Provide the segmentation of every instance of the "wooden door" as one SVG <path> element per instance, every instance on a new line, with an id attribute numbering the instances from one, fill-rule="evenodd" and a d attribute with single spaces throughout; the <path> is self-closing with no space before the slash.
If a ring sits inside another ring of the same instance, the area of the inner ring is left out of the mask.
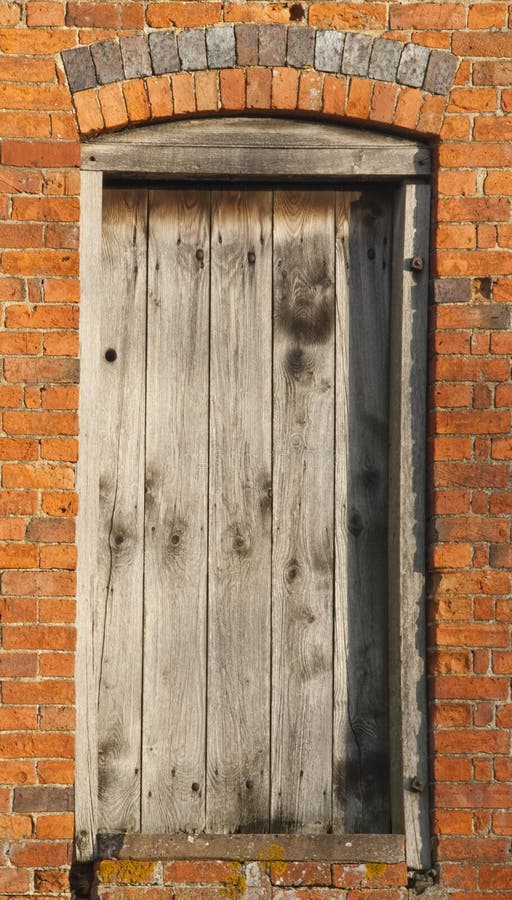
<path id="1" fill-rule="evenodd" d="M 392 191 L 380 186 L 347 192 L 336 188 L 112 188 L 103 193 L 103 289 L 93 314 L 101 319 L 97 407 L 97 498 L 90 502 L 97 553 L 90 561 L 94 611 L 94 670 L 90 687 L 98 703 L 98 830 L 106 832 L 294 832 L 303 834 L 390 831 L 387 657 L 387 533 L 389 333 Z"/>

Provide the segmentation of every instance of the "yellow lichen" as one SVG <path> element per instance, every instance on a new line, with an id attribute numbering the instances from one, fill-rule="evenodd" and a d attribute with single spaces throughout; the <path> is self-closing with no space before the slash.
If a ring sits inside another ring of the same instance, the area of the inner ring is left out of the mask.
<path id="1" fill-rule="evenodd" d="M 151 883 L 154 873 L 155 867 L 155 863 L 151 862 L 128 860 L 104 860 L 99 863 L 97 872 L 100 881 L 107 884 L 111 883 L 138 884 Z"/>
<path id="2" fill-rule="evenodd" d="M 221 893 L 231 900 L 237 900 L 245 895 L 247 886 L 245 876 L 241 870 L 240 863 L 235 861 L 230 864 L 232 871 L 226 878 L 225 884 L 221 889 Z"/>
<path id="3" fill-rule="evenodd" d="M 369 862 L 365 863 L 366 875 L 368 879 L 374 878 L 380 875 L 387 870 L 387 864 L 383 863 Z"/>
<path id="4" fill-rule="evenodd" d="M 284 875 L 286 870 L 285 851 L 281 845 L 277 843 L 270 843 L 260 851 L 258 857 L 261 862 L 273 863 L 273 873 L 276 878 L 278 878 Z"/>

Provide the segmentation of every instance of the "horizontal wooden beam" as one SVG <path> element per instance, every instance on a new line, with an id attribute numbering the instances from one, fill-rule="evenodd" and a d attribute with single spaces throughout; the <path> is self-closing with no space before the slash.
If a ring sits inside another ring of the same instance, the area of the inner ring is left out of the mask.
<path id="1" fill-rule="evenodd" d="M 129 175 L 139 175 L 177 179 L 244 178 L 316 179 L 321 178 L 352 179 L 364 177 L 381 178 L 398 178 L 429 175 L 431 170 L 430 149 L 424 144 L 371 131 L 324 124 L 286 120 L 238 118 L 232 119 L 181 121 L 130 129 L 86 143 L 82 148 L 82 168 Z"/>
<path id="2" fill-rule="evenodd" d="M 403 835 L 383 834 L 305 835 L 273 834 L 216 835 L 154 834 L 98 834 L 98 858 L 135 859 L 155 860 L 164 859 L 203 859 L 283 861 L 297 861 L 301 860 L 346 863 L 374 862 L 379 863 L 395 863 L 405 860 L 405 840 Z"/>

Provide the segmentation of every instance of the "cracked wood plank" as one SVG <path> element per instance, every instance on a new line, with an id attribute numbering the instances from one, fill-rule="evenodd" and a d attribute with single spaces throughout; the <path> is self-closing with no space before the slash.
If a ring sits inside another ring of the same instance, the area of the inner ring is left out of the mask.
<path id="1" fill-rule="evenodd" d="M 209 588 L 207 768 L 207 830 L 211 832 L 268 831 L 269 790 L 270 604 L 271 504 L 269 495 L 271 470 L 271 191 L 212 191 L 211 278 Z"/>
<path id="2" fill-rule="evenodd" d="M 144 615 L 144 655 L 142 829 L 149 832 L 202 831 L 205 824 L 206 653 L 207 595 L 208 404 L 209 308 L 209 190 L 151 190 L 149 197 L 148 322 L 146 426 L 146 483 Z"/>
<path id="3" fill-rule="evenodd" d="M 103 285 L 97 313 L 101 318 L 100 335 L 99 384 L 96 412 L 100 500 L 97 560 L 96 656 L 98 668 L 98 829 L 138 831 L 140 827 L 140 746 L 142 667 L 144 464 L 144 420 L 146 301 L 146 242 L 147 191 L 110 189 L 104 192 L 103 211 Z"/>
<path id="4" fill-rule="evenodd" d="M 330 190 L 274 192 L 274 404 L 273 481 L 274 515 L 273 523 L 272 788 L 271 827 L 275 831 L 316 833 L 331 830 L 333 611 L 334 344 L 334 193 Z"/>

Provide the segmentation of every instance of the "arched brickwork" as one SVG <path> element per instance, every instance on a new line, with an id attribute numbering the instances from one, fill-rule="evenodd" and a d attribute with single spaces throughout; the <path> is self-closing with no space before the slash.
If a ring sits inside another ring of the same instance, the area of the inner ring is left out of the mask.
<path id="1" fill-rule="evenodd" d="M 64 52 L 62 56 L 83 140 L 99 133 L 180 116 L 244 113 L 249 114 L 267 113 L 307 114 L 385 127 L 399 131 L 434 137 L 440 132 L 449 92 L 458 62 L 451 53 L 389 39 L 375 38 L 365 34 L 300 26 L 260 25 L 223 25 L 206 28 L 162 31 L 105 41 Z"/>

